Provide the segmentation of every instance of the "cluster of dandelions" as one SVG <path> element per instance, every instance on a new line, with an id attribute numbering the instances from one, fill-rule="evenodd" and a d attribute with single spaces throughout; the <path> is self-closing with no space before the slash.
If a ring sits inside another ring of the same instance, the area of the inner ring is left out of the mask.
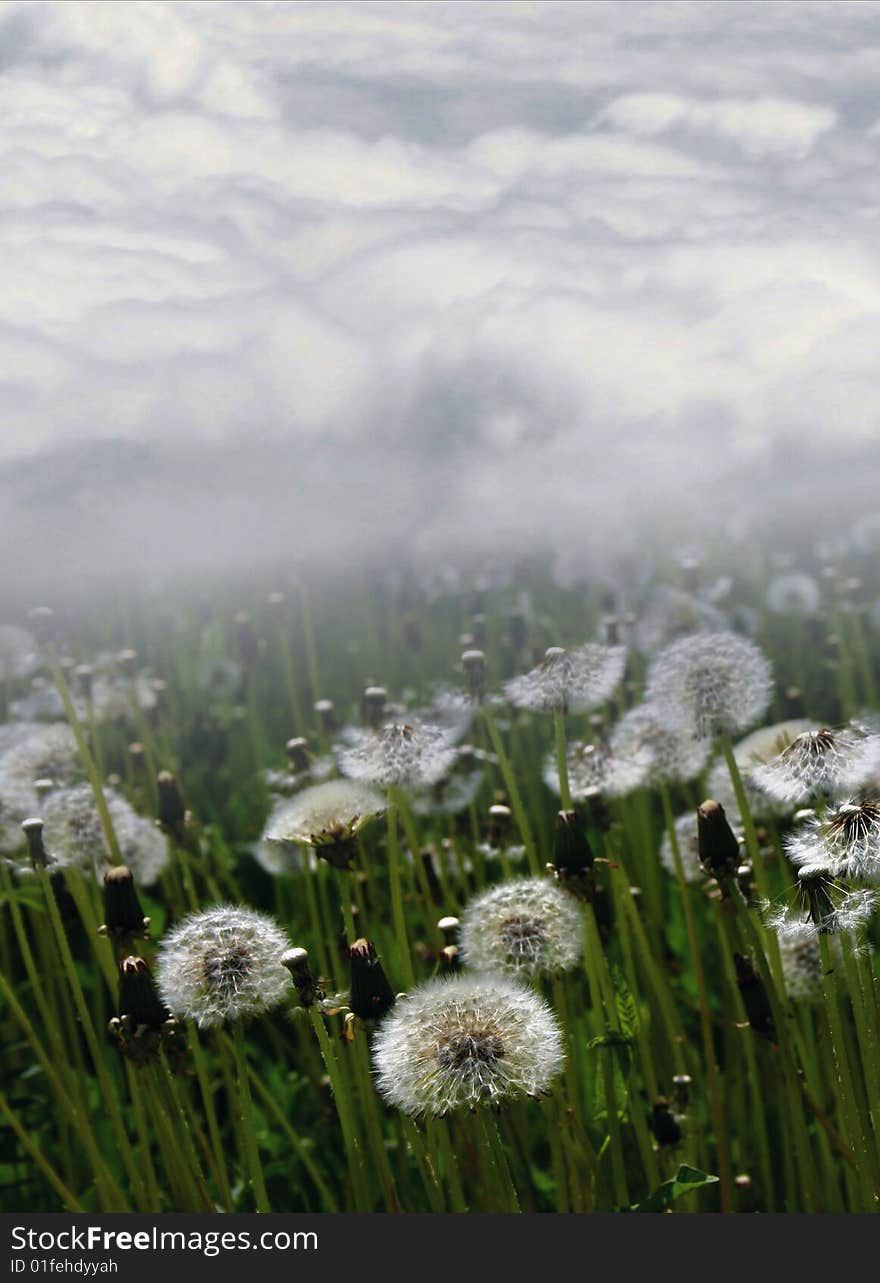
<path id="1" fill-rule="evenodd" d="M 537 1097 L 545 1093 L 562 1068 L 564 1057 L 561 1033 L 552 1009 L 537 994 L 517 982 L 498 975 L 464 976 L 427 982 L 399 1001 L 382 1023 L 374 1037 L 373 1054 L 377 1085 L 387 1102 L 410 1116 L 437 1115 L 507 1098 Z"/>
<path id="2" fill-rule="evenodd" d="M 195 1021 L 201 1029 L 235 1021 L 244 1021 L 265 1013 L 283 1000 L 290 990 L 290 977 L 281 960 L 291 945 L 283 930 L 267 915 L 245 907 L 222 905 L 188 915 L 165 936 L 158 950 L 157 981 L 162 1000 L 174 1015 Z"/>

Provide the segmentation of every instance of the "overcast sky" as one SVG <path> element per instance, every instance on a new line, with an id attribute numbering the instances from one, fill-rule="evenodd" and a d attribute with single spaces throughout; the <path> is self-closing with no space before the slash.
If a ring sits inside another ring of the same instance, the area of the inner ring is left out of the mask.
<path id="1" fill-rule="evenodd" d="M 167 559 L 244 561 L 291 550 L 352 556 L 397 537 L 413 546 L 551 532 L 576 545 L 608 517 L 681 502 L 695 483 L 772 474 L 779 458 L 859 456 L 876 441 L 880 385 L 880 9 L 878 3 L 707 3 L 111 3 L 0 3 L 0 533 L 19 573 L 77 573 Z"/>

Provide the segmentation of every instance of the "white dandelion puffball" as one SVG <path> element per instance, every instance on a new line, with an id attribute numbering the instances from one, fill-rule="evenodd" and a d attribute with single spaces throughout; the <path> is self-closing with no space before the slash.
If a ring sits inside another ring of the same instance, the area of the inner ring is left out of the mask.
<path id="1" fill-rule="evenodd" d="M 814 814 L 798 829 L 785 839 L 786 854 L 795 866 L 804 871 L 826 870 L 834 878 L 840 877 L 875 882 L 880 874 L 880 802 L 869 800 L 860 802 L 850 799 L 820 814 Z"/>
<path id="2" fill-rule="evenodd" d="M 79 778 L 81 772 L 73 733 L 67 725 L 15 723 L 0 727 L 0 851 L 10 855 L 24 846 L 21 824 L 24 820 L 40 813 L 44 805 L 41 797 L 47 790 L 68 784 Z M 41 782 L 41 791 L 36 788 L 37 780 Z"/>
<path id="3" fill-rule="evenodd" d="M 769 792 L 760 781 L 759 769 L 772 761 L 801 735 L 819 729 L 818 724 L 804 719 L 791 719 L 760 728 L 738 742 L 733 749 L 752 817 L 761 820 L 783 818 L 791 814 L 792 804 Z M 707 795 L 718 801 L 730 817 L 739 817 L 739 809 L 726 760 L 722 755 L 713 764 L 707 779 Z"/>
<path id="4" fill-rule="evenodd" d="M 642 704 L 626 713 L 614 727 L 609 740 L 611 754 L 620 760 L 642 761 L 647 756 L 646 783 L 651 784 L 686 782 L 701 774 L 706 765 L 709 752 L 708 743 L 667 723 L 660 710 L 648 704 Z"/>
<path id="5" fill-rule="evenodd" d="M 700 861 L 697 818 L 695 812 L 688 812 L 677 817 L 674 822 L 674 828 L 685 881 L 689 883 L 698 883 L 705 877 Z M 677 876 L 670 834 L 665 832 L 662 839 L 660 850 L 660 860 L 665 870 L 673 876 Z"/>
<path id="6" fill-rule="evenodd" d="M 645 655 L 651 655 L 678 638 L 701 632 L 722 632 L 728 627 L 728 621 L 724 613 L 711 603 L 682 590 L 662 585 L 653 592 L 635 624 L 634 639 L 638 650 Z"/>
<path id="7" fill-rule="evenodd" d="M 385 798 L 375 790 L 362 782 L 350 779 L 335 779 L 306 788 L 276 808 L 266 825 L 263 837 L 269 842 L 315 846 L 334 845 L 351 840 L 370 819 L 381 814 L 386 808 Z"/>
<path id="8" fill-rule="evenodd" d="M 373 1040 L 373 1058 L 378 1089 L 389 1104 L 409 1115 L 442 1115 L 454 1110 L 545 1093 L 564 1063 L 561 1033 L 552 1009 L 533 991 L 507 978 L 483 975 L 431 980 L 400 1000 L 380 1026 Z"/>
<path id="9" fill-rule="evenodd" d="M 437 783 L 450 771 L 456 759 L 457 752 L 447 733 L 439 727 L 415 719 L 409 722 L 388 724 L 377 731 L 363 731 L 354 736 L 351 746 L 338 750 L 338 761 L 341 772 L 352 779 L 385 787 L 421 788 Z"/>
<path id="10" fill-rule="evenodd" d="M 54 791 L 42 804 L 42 817 L 44 821 L 44 840 L 47 850 L 59 864 L 74 866 L 101 877 L 110 865 L 108 848 L 96 803 L 90 785 L 80 785 L 73 788 Z M 147 886 L 157 881 L 168 862 L 168 842 L 152 820 L 137 814 L 124 797 L 105 787 L 104 796 L 123 862 L 131 869 L 138 884 Z"/>
<path id="11" fill-rule="evenodd" d="M 583 945 L 583 915 L 578 901 L 555 882 L 545 878 L 530 877 L 498 884 L 469 901 L 462 915 L 459 942 L 460 956 L 463 964 L 477 971 L 517 974 L 529 978 L 572 970 L 580 961 Z"/>
<path id="12" fill-rule="evenodd" d="M 157 957 L 157 983 L 163 1000 L 173 1014 L 195 1021 L 203 1029 L 234 1020 L 245 1020 L 262 1014 L 283 1000 L 290 987 L 290 976 L 280 959 L 291 946 L 285 933 L 269 916 L 242 906 L 223 905 L 192 914 L 183 920 L 162 940 Z"/>
<path id="13" fill-rule="evenodd" d="M 766 599 L 768 609 L 775 614 L 813 616 L 819 609 L 821 602 L 821 592 L 818 584 L 812 576 L 804 572 L 792 571 L 776 575 L 768 586 Z"/>
<path id="14" fill-rule="evenodd" d="M 817 940 L 820 934 L 835 935 L 853 931 L 867 924 L 875 912 L 877 897 L 875 892 L 867 890 L 848 891 L 832 884 L 825 908 L 812 917 L 807 909 L 798 912 L 786 907 L 773 908 L 767 914 L 765 919 L 768 926 L 778 934 L 781 948 L 786 940 L 802 941 L 806 939 Z"/>
<path id="15" fill-rule="evenodd" d="M 771 664 L 754 643 L 733 633 L 706 633 L 680 639 L 659 653 L 650 670 L 646 697 L 673 726 L 701 738 L 711 738 L 744 730 L 758 719 L 766 709 L 772 693 Z"/>
<path id="16" fill-rule="evenodd" d="M 754 766 L 751 773 L 754 783 L 774 800 L 785 804 L 802 805 L 818 797 L 838 796 L 856 791 L 871 780 L 880 769 L 880 736 L 854 724 L 840 729 L 824 727 L 802 731 L 768 762 Z"/>
<path id="17" fill-rule="evenodd" d="M 570 791 L 573 801 L 583 801 L 590 795 L 597 792 L 608 798 L 621 798 L 645 785 L 654 759 L 652 754 L 644 747 L 628 755 L 616 756 L 608 743 L 601 742 L 586 744 L 572 741 L 567 747 L 566 756 Z M 559 796 L 560 790 L 558 769 L 555 753 L 550 753 L 545 760 L 543 774 L 544 784 Z"/>
<path id="18" fill-rule="evenodd" d="M 503 688 L 507 699 L 516 707 L 539 712 L 583 712 L 597 707 L 609 699 L 623 678 L 627 650 L 621 646 L 610 647 L 597 643 L 587 643 L 579 647 L 568 649 L 556 647 L 548 649 L 542 662 L 529 672 L 506 682 Z"/>

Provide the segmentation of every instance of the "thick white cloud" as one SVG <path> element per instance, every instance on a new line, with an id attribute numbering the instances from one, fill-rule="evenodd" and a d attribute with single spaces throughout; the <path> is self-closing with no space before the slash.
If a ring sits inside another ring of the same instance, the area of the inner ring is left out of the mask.
<path id="1" fill-rule="evenodd" d="M 697 512 L 690 475 L 739 506 L 743 476 L 770 476 L 783 456 L 796 476 L 798 458 L 856 455 L 876 436 L 880 310 L 880 148 L 874 90 L 880 66 L 880 6 L 876 3 L 332 3 L 72 3 L 0 4 L 0 410 L 0 533 L 35 575 L 158 561 L 275 556 L 286 546 L 355 555 L 391 544 L 546 537 L 586 544 L 600 527 L 612 542 L 641 511 Z"/>

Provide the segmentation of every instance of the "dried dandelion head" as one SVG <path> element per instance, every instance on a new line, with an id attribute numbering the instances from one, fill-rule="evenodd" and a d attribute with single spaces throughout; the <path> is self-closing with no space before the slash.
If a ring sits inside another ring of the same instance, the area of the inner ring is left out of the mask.
<path id="1" fill-rule="evenodd" d="M 459 944 L 462 962 L 476 971 L 503 972 L 530 977 L 556 974 L 573 969 L 580 960 L 583 944 L 583 917 L 579 902 L 554 882 L 547 879 L 530 877 L 502 883 L 470 900 L 462 915 Z"/>
<path id="2" fill-rule="evenodd" d="M 780 804 L 802 805 L 819 797 L 837 796 L 859 789 L 875 776 L 880 768 L 880 736 L 854 724 L 838 729 L 825 727 L 803 730 L 773 758 L 751 769 L 753 783 Z"/>
<path id="3" fill-rule="evenodd" d="M 110 864 L 109 851 L 97 806 L 90 786 L 81 785 L 52 792 L 43 802 L 44 838 L 48 850 L 59 864 L 74 866 L 102 878 Z M 104 794 L 110 818 L 124 864 L 131 869 L 138 884 L 148 886 L 156 882 L 168 862 L 167 842 L 153 821 L 137 814 L 126 800 L 111 789 L 105 787 Z"/>
<path id="4" fill-rule="evenodd" d="M 157 964 L 157 982 L 163 1001 L 174 1014 L 194 1021 L 203 1028 L 235 1020 L 245 1020 L 261 1014 L 281 1002 L 290 987 L 290 977 L 281 960 L 291 946 L 283 930 L 269 916 L 241 906 L 223 905 L 193 914 L 182 920 L 161 942 Z"/>
<path id="5" fill-rule="evenodd" d="M 598 707 L 611 696 L 623 677 L 626 653 L 623 646 L 610 647 L 595 643 L 588 643 L 579 647 L 568 649 L 556 647 L 548 649 L 543 662 L 529 672 L 505 683 L 504 690 L 509 701 L 517 707 L 537 712 L 582 712 Z"/>
<path id="6" fill-rule="evenodd" d="M 534 992 L 504 977 L 481 975 L 428 981 L 400 1000 L 374 1037 L 373 1054 L 378 1089 L 389 1104 L 409 1115 L 442 1115 L 454 1110 L 543 1094 L 562 1067 L 564 1058 L 560 1030 L 551 1008 Z"/>
<path id="7" fill-rule="evenodd" d="M 386 803 L 384 797 L 366 784 L 351 779 L 336 779 L 307 788 L 281 804 L 271 814 L 264 830 L 262 844 L 268 848 L 264 862 L 271 859 L 271 847 L 278 847 L 277 856 L 279 864 L 288 864 L 291 859 L 296 860 L 299 846 L 309 846 L 333 864 L 349 864 L 355 837 L 369 821 L 384 811 Z M 269 870 L 275 872 L 285 871 L 281 867 Z"/>
<path id="8" fill-rule="evenodd" d="M 446 732 L 437 726 L 414 719 L 412 721 L 389 723 L 376 732 L 361 732 L 353 736 L 351 746 L 340 750 L 338 756 L 340 771 L 351 779 L 385 787 L 421 788 L 435 784 L 449 772 L 456 758 L 456 750 Z"/>
<path id="9" fill-rule="evenodd" d="M 740 732 L 757 720 L 766 709 L 772 690 L 771 666 L 755 643 L 733 633 L 706 633 L 684 638 L 671 644 L 656 657 L 649 676 L 647 698 L 673 726 L 700 739 Z"/>

